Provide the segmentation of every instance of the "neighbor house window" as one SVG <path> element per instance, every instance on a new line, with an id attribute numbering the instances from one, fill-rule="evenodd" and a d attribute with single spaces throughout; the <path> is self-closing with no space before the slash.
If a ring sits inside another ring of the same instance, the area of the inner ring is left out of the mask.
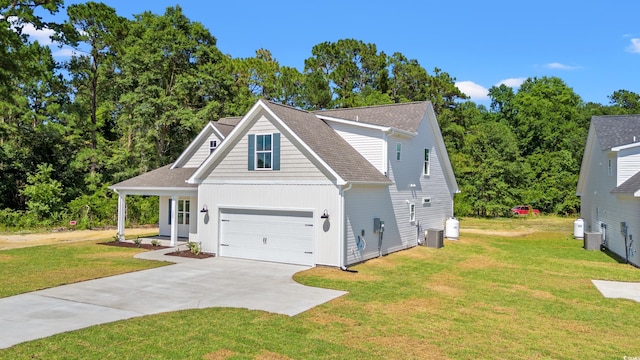
<path id="1" fill-rule="evenodd" d="M 186 225 L 190 224 L 190 200 L 177 200 L 178 210 L 177 214 L 178 218 L 177 225 Z M 168 202 L 169 206 L 169 213 L 168 222 L 170 226 L 172 222 L 172 204 L 170 198 Z"/>
<path id="2" fill-rule="evenodd" d="M 259 170 L 280 170 L 280 133 L 275 133 L 271 134 L 252 134 L 248 135 L 248 171 Z"/>
<path id="3" fill-rule="evenodd" d="M 430 150 L 425 148 L 424 151 L 424 163 L 423 174 L 425 175 L 429 175 L 430 173 Z"/>
<path id="4" fill-rule="evenodd" d="M 396 160 L 401 160 L 401 153 L 402 147 L 401 143 L 396 143 Z"/>
<path id="5" fill-rule="evenodd" d="M 612 176 L 613 175 L 612 166 L 612 161 L 610 158 L 608 161 L 608 176 Z"/>
<path id="6" fill-rule="evenodd" d="M 214 151 L 217 147 L 217 140 L 212 140 L 210 141 L 210 145 L 209 147 L 210 153 L 214 152 Z"/>
<path id="7" fill-rule="evenodd" d="M 415 222 L 415 203 L 410 203 L 409 206 L 409 217 L 411 223 Z"/>

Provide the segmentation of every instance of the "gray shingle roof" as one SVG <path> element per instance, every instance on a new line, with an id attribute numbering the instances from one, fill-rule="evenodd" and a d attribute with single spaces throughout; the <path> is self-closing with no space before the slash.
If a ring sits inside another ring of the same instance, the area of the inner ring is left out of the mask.
<path id="1" fill-rule="evenodd" d="M 213 126 L 217 128 L 222 134 L 225 138 L 226 138 L 233 129 L 240 121 L 243 117 L 229 117 L 225 118 L 222 118 L 216 121 L 212 122 Z"/>
<path id="2" fill-rule="evenodd" d="M 615 115 L 611 116 L 596 116 L 592 117 L 592 122 L 602 150 L 607 150 L 613 147 L 629 144 L 640 141 L 640 115 Z"/>
<path id="3" fill-rule="evenodd" d="M 142 189 L 153 188 L 183 188 L 187 189 L 192 188 L 197 189 L 197 184 L 187 184 L 186 180 L 190 178 L 197 169 L 198 168 L 181 168 L 171 169 L 171 164 L 159 168 L 113 185 L 109 187 L 116 190 L 121 189 L 133 189 L 138 188 Z"/>
<path id="4" fill-rule="evenodd" d="M 391 183 L 389 179 L 385 176 L 323 121 L 311 113 L 286 106 L 264 101 L 267 106 L 327 164 L 344 180 L 354 182 L 368 182 Z"/>
<path id="5" fill-rule="evenodd" d="M 365 107 L 325 110 L 315 111 L 314 113 L 321 116 L 326 116 L 361 122 L 375 125 L 392 127 L 410 132 L 416 132 L 419 125 L 427 109 L 428 105 L 428 101 L 419 102 L 405 103 Z"/>
<path id="6" fill-rule="evenodd" d="M 611 193 L 634 193 L 640 190 L 640 171 L 616 188 L 611 191 Z"/>

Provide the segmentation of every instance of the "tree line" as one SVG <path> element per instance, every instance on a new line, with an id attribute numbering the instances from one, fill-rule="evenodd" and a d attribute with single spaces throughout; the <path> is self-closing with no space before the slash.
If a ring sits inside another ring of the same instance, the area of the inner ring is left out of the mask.
<path id="1" fill-rule="evenodd" d="M 586 103 L 558 77 L 529 78 L 517 89 L 501 85 L 490 88 L 491 107 L 474 104 L 455 85 L 455 78 L 438 67 L 429 72 L 415 59 L 409 59 L 399 52 L 389 55 L 372 44 L 350 38 L 314 45 L 302 69 L 280 65 L 268 49 L 258 49 L 252 58 L 235 58 L 218 50 L 215 37 L 200 23 L 189 20 L 179 6 L 167 8 L 163 15 L 145 12 L 128 19 L 119 16 L 116 10 L 102 3 L 90 2 L 67 6 L 64 23 L 45 22 L 39 13 L 63 10 L 63 0 L 0 0 L 0 223 L 7 228 L 61 225 L 75 219 L 82 228 L 115 223 L 116 199 L 107 186 L 174 161 L 207 122 L 221 117 L 243 115 L 259 97 L 307 110 L 374 105 L 428 100 L 433 103 L 462 193 L 455 198 L 457 216 L 503 216 L 517 203 L 527 203 L 547 213 L 574 214 L 580 209 L 575 190 L 591 115 L 640 113 L 640 95 L 623 89 L 612 93 L 609 104 Z M 24 26 L 54 30 L 54 40 L 75 50 L 66 61 L 56 62 L 50 48 L 28 38 Z M 128 200 L 130 222 L 139 223 L 157 222 L 157 197 Z"/>

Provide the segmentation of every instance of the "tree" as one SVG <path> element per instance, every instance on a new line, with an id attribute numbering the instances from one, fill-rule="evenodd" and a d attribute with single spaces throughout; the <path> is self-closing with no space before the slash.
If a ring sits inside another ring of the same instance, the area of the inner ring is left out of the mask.
<path id="1" fill-rule="evenodd" d="M 624 90 L 617 90 L 611 95 L 609 97 L 611 105 L 619 111 L 619 113 L 628 114 L 636 114 L 640 113 L 640 96 L 636 93 L 630 91 Z"/>
<path id="2" fill-rule="evenodd" d="M 27 203 L 28 211 L 34 213 L 40 220 L 48 218 L 61 209 L 63 204 L 62 199 L 63 192 L 62 185 L 59 181 L 55 180 L 51 177 L 53 170 L 52 166 L 48 164 L 40 164 L 36 173 L 28 176 L 27 183 L 21 193 L 28 198 Z"/>
<path id="3" fill-rule="evenodd" d="M 109 145 L 105 135 L 110 133 L 114 124 L 109 118 L 112 114 L 106 110 L 99 113 L 99 108 L 109 107 L 114 98 L 110 97 L 113 87 L 108 85 L 109 78 L 113 78 L 116 48 L 125 36 L 128 20 L 117 15 L 114 9 L 102 3 L 88 2 L 84 4 L 75 4 L 68 7 L 67 12 L 69 18 L 64 27 L 64 31 L 59 34 L 58 39 L 74 47 L 79 55 L 74 55 L 67 64 L 74 93 L 74 116 L 68 117 L 72 124 L 71 128 L 77 141 L 79 150 L 76 154 L 75 165 L 76 169 L 85 169 L 88 162 L 89 173 L 85 181 L 95 191 L 103 178 L 97 174 L 98 169 L 108 155 Z"/>

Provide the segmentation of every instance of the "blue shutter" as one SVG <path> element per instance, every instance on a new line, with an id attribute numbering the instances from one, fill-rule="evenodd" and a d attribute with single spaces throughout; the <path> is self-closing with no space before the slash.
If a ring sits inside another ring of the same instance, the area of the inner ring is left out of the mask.
<path id="1" fill-rule="evenodd" d="M 272 170 L 280 170 L 280 133 L 274 133 L 273 136 L 273 157 Z"/>
<path id="2" fill-rule="evenodd" d="M 248 136 L 248 168 L 249 172 L 254 170 L 255 162 L 254 158 L 255 156 L 255 135 L 251 134 L 249 135 Z"/>
<path id="3" fill-rule="evenodd" d="M 172 200 L 170 197 L 168 200 L 168 207 L 169 213 L 168 222 L 170 226 L 172 222 Z"/>

